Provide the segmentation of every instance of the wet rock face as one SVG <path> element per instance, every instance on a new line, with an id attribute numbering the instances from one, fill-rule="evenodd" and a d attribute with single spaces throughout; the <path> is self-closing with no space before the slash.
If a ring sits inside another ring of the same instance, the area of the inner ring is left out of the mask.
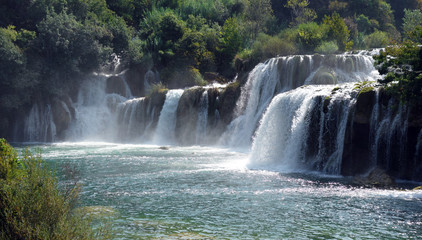
<path id="1" fill-rule="evenodd" d="M 356 184 L 373 186 L 384 187 L 392 187 L 395 185 L 395 181 L 394 177 L 390 176 L 384 169 L 380 168 L 375 168 L 366 176 L 355 177 L 354 181 Z"/>
<path id="2" fill-rule="evenodd" d="M 144 85 L 144 81 L 146 73 L 150 70 L 150 67 L 146 65 L 136 65 L 138 66 L 134 66 L 128 70 L 124 73 L 124 76 L 133 96 L 136 97 L 141 97 L 146 95 L 145 87 Z"/>
<path id="3" fill-rule="evenodd" d="M 375 101 L 375 91 L 372 89 L 363 89 L 359 94 L 357 99 L 355 113 L 354 117 L 354 121 L 355 123 L 364 124 L 369 124 L 373 107 L 374 107 Z"/>
<path id="4" fill-rule="evenodd" d="M 191 145 L 195 143 L 195 137 L 196 127 L 200 102 L 201 97 L 204 90 L 203 88 L 193 88 L 185 91 L 179 101 L 177 112 L 177 120 L 175 134 L 176 132 L 176 138 L 179 143 L 183 145 Z"/>
<path id="5" fill-rule="evenodd" d="M 111 94 L 113 93 L 118 94 L 122 96 L 127 96 L 126 87 L 123 79 L 119 76 L 112 76 L 108 78 L 106 84 L 106 93 Z"/>
<path id="6" fill-rule="evenodd" d="M 52 102 L 52 108 L 53 120 L 56 127 L 57 140 L 64 140 L 65 134 L 65 132 L 68 128 L 70 123 L 75 116 L 75 110 L 72 106 L 71 101 L 69 97 L 64 97 L 61 99 L 55 98 Z"/>

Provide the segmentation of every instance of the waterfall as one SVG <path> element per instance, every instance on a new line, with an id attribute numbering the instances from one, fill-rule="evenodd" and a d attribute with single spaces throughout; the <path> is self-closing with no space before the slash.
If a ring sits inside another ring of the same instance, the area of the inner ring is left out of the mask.
<path id="1" fill-rule="evenodd" d="M 332 174 L 340 174 L 346 127 L 350 112 L 356 100 L 351 97 L 353 90 L 353 85 L 342 85 L 342 88 L 332 94 L 333 86 L 307 86 L 279 94 L 273 100 L 264 115 L 253 142 L 249 165 L 253 168 L 274 169 L 281 171 L 317 170 Z M 315 153 L 310 153 L 311 148 L 316 148 Z M 322 107 L 329 100 L 328 106 Z M 313 116 L 314 111 L 319 116 Z"/>
<path id="2" fill-rule="evenodd" d="M 54 123 L 50 105 L 46 105 L 45 107 L 39 107 L 38 104 L 34 104 L 30 111 L 28 116 L 25 120 L 24 125 L 24 140 L 31 142 L 51 142 L 55 141 L 56 131 L 56 127 Z"/>
<path id="3" fill-rule="evenodd" d="M 69 140 L 94 140 L 98 141 L 111 140 L 113 129 L 109 124 L 111 119 L 113 119 L 112 111 L 108 105 L 114 105 L 119 102 L 124 101 L 125 98 L 116 94 L 106 94 L 105 90 L 106 86 L 106 76 L 94 76 L 84 81 L 80 89 L 76 102 L 73 106 L 75 110 L 75 119 L 71 124 L 67 132 L 66 137 Z"/>
<path id="4" fill-rule="evenodd" d="M 199 107 L 197 123 L 196 128 L 196 138 L 195 143 L 198 144 L 204 144 L 206 139 L 207 133 L 208 113 L 208 91 L 205 90 L 202 94 Z"/>
<path id="5" fill-rule="evenodd" d="M 339 89 L 329 98 L 330 102 L 326 110 L 321 112 L 320 133 L 317 157 L 312 162 L 313 169 L 332 174 L 340 174 L 344 147 L 346 128 L 349 118 L 350 113 L 356 103 L 355 92 L 353 92 L 353 85 L 346 85 Z"/>
<path id="6" fill-rule="evenodd" d="M 235 113 L 237 117 L 233 120 L 222 137 L 220 142 L 224 145 L 235 146 L 249 147 L 252 137 L 261 118 L 263 113 L 270 103 L 274 95 L 294 89 L 303 85 L 320 84 L 331 84 L 364 81 L 374 81 L 380 77 L 373 65 L 373 60 L 371 56 L 362 54 L 360 55 L 344 54 L 342 55 L 331 55 L 327 56 L 317 55 L 308 55 L 281 57 L 271 59 L 265 63 L 258 64 L 251 72 L 246 83 L 242 88 L 241 95 L 238 101 Z"/>
<path id="7" fill-rule="evenodd" d="M 330 89 L 326 87 L 322 87 L 317 89 L 311 88 L 302 88 L 277 95 L 273 100 L 265 113 L 253 142 L 249 166 L 253 168 L 274 169 L 281 171 L 291 171 L 302 168 L 305 161 L 306 135 L 308 134 L 309 120 L 308 112 L 315 107 L 315 98 L 319 96 L 324 96 L 329 94 Z"/>
<path id="8" fill-rule="evenodd" d="M 168 144 L 175 144 L 175 130 L 177 118 L 176 117 L 177 109 L 179 101 L 184 91 L 185 90 L 169 90 L 166 95 L 166 98 L 162 109 L 159 118 L 157 126 L 153 140 L 154 143 L 163 145 Z"/>

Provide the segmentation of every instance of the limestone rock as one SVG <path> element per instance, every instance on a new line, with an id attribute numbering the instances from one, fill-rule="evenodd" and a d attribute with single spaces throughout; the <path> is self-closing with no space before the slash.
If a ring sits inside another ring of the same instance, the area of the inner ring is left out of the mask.
<path id="1" fill-rule="evenodd" d="M 354 118 L 354 122 L 364 124 L 369 124 L 372 112 L 375 102 L 375 91 L 372 89 L 364 88 L 359 94 L 357 99 L 356 106 L 355 114 Z"/>
<path id="2" fill-rule="evenodd" d="M 391 187 L 395 185 L 395 179 L 391 176 L 384 170 L 378 167 L 374 169 L 365 177 L 355 177 L 354 182 L 358 184 L 365 185 L 377 186 L 382 187 Z"/>

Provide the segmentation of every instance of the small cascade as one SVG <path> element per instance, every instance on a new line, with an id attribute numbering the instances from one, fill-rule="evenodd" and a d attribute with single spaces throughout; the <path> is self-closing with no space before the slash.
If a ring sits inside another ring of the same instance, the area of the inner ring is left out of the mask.
<path id="1" fill-rule="evenodd" d="M 207 134 L 208 114 L 208 91 L 205 90 L 202 94 L 200 101 L 199 107 L 198 116 L 196 127 L 196 139 L 195 143 L 198 145 L 200 144 L 204 144 L 206 141 Z"/>
<path id="2" fill-rule="evenodd" d="M 246 83 L 242 88 L 241 95 L 238 100 L 235 114 L 237 116 L 228 127 L 220 142 L 224 145 L 249 147 L 253 135 L 265 109 L 266 109 L 274 96 L 279 93 L 285 92 L 303 85 L 324 84 L 332 84 L 362 81 L 373 81 L 380 77 L 373 65 L 373 60 L 371 56 L 362 54 L 358 55 L 347 54 L 326 56 L 320 55 L 308 55 L 281 57 L 271 59 L 265 63 L 257 65 L 251 72 Z"/>
<path id="3" fill-rule="evenodd" d="M 114 134 L 114 140 L 120 142 L 142 142 L 149 141 L 152 136 L 156 121 L 157 121 L 156 117 L 159 113 L 157 109 L 148 98 L 142 97 L 144 98 L 137 98 L 126 101 L 118 105 L 115 115 L 115 120 L 113 123 L 113 127 L 117 130 Z"/>
<path id="4" fill-rule="evenodd" d="M 232 121 L 223 137 L 223 144 L 226 144 L 230 146 L 249 146 L 251 137 L 257 126 L 257 124 L 262 114 L 270 102 L 273 96 L 278 83 L 279 76 L 278 75 L 277 66 L 278 58 L 273 58 L 266 63 L 257 65 L 249 75 L 248 80 L 244 87 L 242 89 L 240 97 L 236 105 L 235 114 L 239 116 Z"/>
<path id="5" fill-rule="evenodd" d="M 121 74 L 119 74 L 123 81 L 124 86 L 126 94 L 127 95 L 123 97 L 126 97 L 128 99 L 134 98 L 133 97 L 133 96 L 130 88 L 127 82 L 125 72 L 124 70 Z"/>
<path id="6" fill-rule="evenodd" d="M 175 144 L 175 130 L 177 118 L 177 109 L 179 101 L 184 91 L 179 89 L 177 90 L 170 90 L 167 92 L 165 101 L 162 109 L 160 114 L 156 130 L 153 138 L 153 142 L 157 144 L 163 145 L 168 144 Z"/>
<path id="7" fill-rule="evenodd" d="M 324 99 L 324 104 L 329 101 L 328 107 L 322 109 L 321 114 L 319 138 L 318 147 L 318 153 L 316 157 L 310 158 L 312 167 L 315 170 L 321 171 L 326 173 L 339 175 L 341 171 L 346 129 L 352 109 L 356 103 L 356 96 L 357 92 L 353 90 L 353 85 L 345 85 L 328 98 Z"/>
<path id="8" fill-rule="evenodd" d="M 379 124 L 371 127 L 375 128 L 370 130 L 376 132 L 375 138 L 375 142 L 373 150 L 373 157 L 379 165 L 383 166 L 387 169 L 399 169 L 396 163 L 406 158 L 406 144 L 407 140 L 408 118 L 408 111 L 400 103 L 397 108 L 397 103 L 391 98 L 387 105 L 380 109 L 379 110 L 380 117 L 379 118 Z"/>
<path id="9" fill-rule="evenodd" d="M 379 98 L 380 92 L 378 87 L 376 90 L 375 88 L 375 103 L 371 114 L 370 123 L 370 133 L 369 142 L 374 143 L 376 143 L 371 146 L 371 156 L 372 154 L 371 160 L 372 160 L 371 164 L 374 168 L 375 167 L 377 162 L 377 156 L 378 136 L 377 129 L 379 129 L 380 105 L 379 100 L 380 102 L 380 96 Z"/>
<path id="10" fill-rule="evenodd" d="M 111 140 L 113 133 L 113 128 L 109 126 L 112 118 L 113 120 L 113 110 L 118 103 L 122 102 L 125 98 L 116 94 L 106 94 L 105 90 L 106 88 L 106 76 L 93 76 L 93 77 L 83 82 L 78 95 L 77 102 L 73 104 L 75 111 L 75 119 L 71 124 L 66 134 L 66 139 L 74 141 L 87 140 Z"/>
<path id="11" fill-rule="evenodd" d="M 24 127 L 24 140 L 31 142 L 51 142 L 55 141 L 56 133 L 56 127 L 54 123 L 50 104 L 43 107 L 39 107 L 38 104 L 34 104 L 30 111 L 28 116 L 25 120 Z"/>

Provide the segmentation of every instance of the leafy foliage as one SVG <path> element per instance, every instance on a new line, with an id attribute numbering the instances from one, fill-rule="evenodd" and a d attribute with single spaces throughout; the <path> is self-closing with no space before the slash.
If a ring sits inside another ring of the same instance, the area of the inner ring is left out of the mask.
<path id="1" fill-rule="evenodd" d="M 366 49 L 367 48 L 377 48 L 386 47 L 390 42 L 390 40 L 387 33 L 385 32 L 379 31 L 375 31 L 375 32 L 369 35 L 365 36 L 363 40 Z"/>
<path id="2" fill-rule="evenodd" d="M 403 20 L 403 30 L 405 34 L 408 39 L 415 42 L 422 43 L 422 37 L 418 33 L 422 31 L 422 11 L 418 9 L 414 10 L 410 10 L 406 9 L 404 11 L 405 14 Z"/>
<path id="3" fill-rule="evenodd" d="M 333 13 L 332 16 L 325 16 L 323 21 L 325 25 L 329 26 L 329 33 L 328 33 L 332 38 L 336 40 L 340 50 L 344 51 L 345 50 L 350 50 L 353 44 L 353 42 L 349 40 L 349 31 L 344 21 L 340 16 L 338 13 Z"/>
<path id="4" fill-rule="evenodd" d="M 403 103 L 407 103 L 411 105 L 422 105 L 422 48 L 415 43 L 409 41 L 401 45 L 391 46 L 386 48 L 385 51 L 381 51 L 380 56 L 375 56 L 377 67 L 381 74 L 386 74 L 386 77 L 379 82 L 383 83 L 391 94 L 399 98 Z"/>
<path id="5" fill-rule="evenodd" d="M 317 18 L 317 14 L 316 14 L 315 10 L 308 8 L 309 4 L 310 4 L 309 0 L 288 0 L 286 6 L 285 4 L 286 7 L 291 9 L 292 11 L 292 17 L 293 21 L 291 23 L 292 26 L 294 26 L 312 21 Z"/>
<path id="6" fill-rule="evenodd" d="M 95 234 L 90 227 L 90 222 L 81 215 L 73 212 L 74 205 L 78 195 L 78 189 L 74 188 L 65 194 L 59 191 L 57 181 L 46 167 L 39 155 L 34 156 L 28 150 L 24 151 L 22 156 L 18 156 L 14 149 L 3 139 L 0 139 L 0 238 L 5 240 L 20 239 L 95 239 Z"/>

